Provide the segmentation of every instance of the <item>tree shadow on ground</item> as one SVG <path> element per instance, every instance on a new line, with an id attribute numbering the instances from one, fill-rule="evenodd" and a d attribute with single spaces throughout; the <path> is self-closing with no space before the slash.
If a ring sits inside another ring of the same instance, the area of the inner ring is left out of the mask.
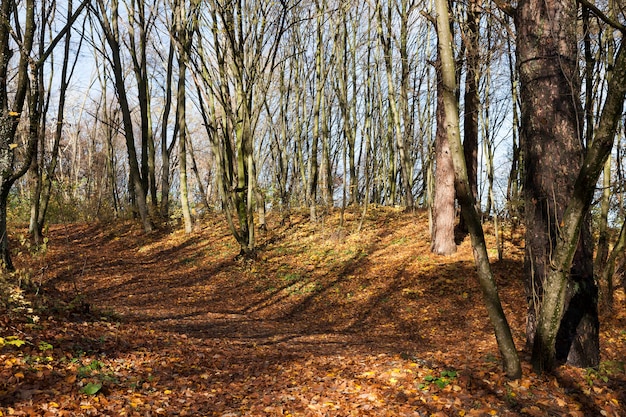
<path id="1" fill-rule="evenodd" d="M 92 305 L 90 314 L 83 317 L 84 323 L 70 324 L 52 343 L 65 349 L 59 353 L 78 360 L 85 354 L 129 369 L 127 376 L 108 390 L 134 390 L 146 383 L 144 391 L 179 389 L 182 398 L 193 399 L 197 411 L 205 414 L 235 412 L 256 415 L 278 414 L 281 407 L 310 414 L 349 415 L 323 404 L 344 401 L 361 403 L 357 415 L 379 415 L 390 410 L 411 410 L 427 416 L 442 410 L 435 397 L 452 401 L 445 410 L 457 412 L 489 403 L 505 415 L 518 415 L 532 406 L 532 398 L 511 397 L 504 383 L 489 383 L 500 374 L 494 337 L 475 277 L 470 248 L 464 248 L 454 259 L 430 255 L 424 231 L 415 227 L 413 217 L 379 217 L 362 235 L 338 234 L 328 226 L 316 241 L 308 238 L 312 231 L 304 223 L 269 232 L 255 262 L 233 260 L 236 250 L 223 228 L 186 236 L 162 234 L 145 238 L 123 228 L 105 232 L 94 226 L 58 229 L 58 239 L 66 243 L 62 250 L 52 253 L 50 262 L 55 265 L 46 286 L 69 298 L 79 295 Z M 492 264 L 519 347 L 523 344 L 523 296 L 519 257 Z M 426 377 L 447 369 L 459 370 L 459 379 L 444 389 L 431 386 L 430 392 L 420 388 Z M 59 386 L 74 371 L 70 368 L 43 377 L 38 383 L 65 393 L 69 391 Z M 573 384 L 567 391 L 591 413 L 598 415 L 599 407 Z M 0 400 L 6 406 L 47 393 L 34 394 L 23 387 Z M 173 411 L 184 406 L 170 401 L 163 409 Z M 111 323 L 109 312 L 114 312 L 121 323 Z M 446 388 L 459 385 L 459 392 Z"/>

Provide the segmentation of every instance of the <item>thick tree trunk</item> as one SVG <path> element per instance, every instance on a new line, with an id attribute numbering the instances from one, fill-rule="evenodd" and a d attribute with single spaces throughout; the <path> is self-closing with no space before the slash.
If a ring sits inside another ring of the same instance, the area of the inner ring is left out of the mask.
<path id="1" fill-rule="evenodd" d="M 580 84 L 577 65 L 577 3 L 558 0 L 525 0 L 519 3 L 516 15 L 517 41 L 517 56 L 521 88 L 521 136 L 525 167 L 526 262 L 527 292 L 529 303 L 527 328 L 528 344 L 534 344 L 538 309 L 544 308 L 544 291 L 549 274 L 556 242 L 561 230 L 565 207 L 572 197 L 576 178 L 582 162 L 582 109 L 580 101 Z M 565 311 L 558 336 L 554 335 L 559 360 L 568 360 L 578 366 L 596 366 L 598 358 L 598 327 L 596 293 L 590 254 L 589 223 L 584 221 L 569 279 L 568 290 L 564 293 Z"/>
<path id="2" fill-rule="evenodd" d="M 565 353 L 559 342 L 563 335 L 568 336 L 576 329 L 575 337 L 568 346 L 567 358 L 568 362 L 583 367 L 597 366 L 599 362 L 599 354 L 597 304 L 597 290 L 595 283 L 582 280 L 588 277 L 589 272 L 576 266 L 576 257 L 581 255 L 579 242 L 585 241 L 585 219 L 588 215 L 597 182 L 611 151 L 617 130 L 617 125 L 622 116 L 626 91 L 626 46 L 622 43 L 618 51 L 614 69 L 609 79 L 606 98 L 593 141 L 588 149 L 576 180 L 573 193 L 565 211 L 545 281 L 543 298 L 533 348 L 533 366 L 538 371 L 551 370 Z M 584 268 L 592 260 L 590 251 L 581 253 L 585 258 Z"/>

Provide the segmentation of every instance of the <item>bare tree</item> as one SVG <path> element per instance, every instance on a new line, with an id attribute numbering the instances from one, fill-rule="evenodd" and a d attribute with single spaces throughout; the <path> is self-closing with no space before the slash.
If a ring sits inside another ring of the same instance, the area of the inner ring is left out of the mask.
<path id="1" fill-rule="evenodd" d="M 35 19 L 36 11 L 36 0 L 28 0 L 23 3 L 8 0 L 2 2 L 0 8 L 0 261 L 5 269 L 13 269 L 10 255 L 7 228 L 7 202 L 9 193 L 14 183 L 26 173 L 36 152 L 39 140 L 40 100 L 42 96 L 39 84 L 42 67 L 87 4 L 88 0 L 83 2 L 45 49 L 39 49 L 37 55 L 33 57 L 33 47 L 37 30 Z M 18 126 L 21 118 L 25 121 L 26 129 L 22 144 L 19 143 Z M 13 49 L 19 50 L 19 56 L 13 61 Z M 10 85 L 14 78 L 16 84 Z"/>
<path id="2" fill-rule="evenodd" d="M 133 128 L 132 113 L 124 77 L 124 65 L 121 50 L 121 36 L 119 28 L 120 20 L 118 0 L 113 0 L 110 4 L 102 0 L 96 0 L 100 11 L 95 15 L 99 21 L 109 48 L 110 55 L 107 54 L 114 75 L 115 89 L 120 107 L 128 156 L 130 183 L 130 190 L 135 199 L 144 230 L 149 233 L 153 227 L 148 211 L 146 182 L 143 178 L 135 144 L 135 136 Z M 147 145 L 142 145 L 142 149 L 147 149 Z"/>
<path id="3" fill-rule="evenodd" d="M 195 77 L 205 100 L 203 112 L 208 132 L 213 141 L 213 153 L 216 157 L 219 173 L 220 193 L 231 231 L 241 247 L 240 255 L 253 256 L 255 252 L 255 228 L 254 217 L 256 182 L 256 168 L 254 158 L 254 134 L 263 106 L 263 101 L 274 72 L 277 52 L 285 29 L 285 22 L 288 11 L 288 3 L 257 4 L 238 2 L 221 3 L 213 0 L 209 4 L 207 17 L 212 31 L 212 56 L 207 55 L 200 38 L 197 46 L 199 53 L 195 68 Z"/>

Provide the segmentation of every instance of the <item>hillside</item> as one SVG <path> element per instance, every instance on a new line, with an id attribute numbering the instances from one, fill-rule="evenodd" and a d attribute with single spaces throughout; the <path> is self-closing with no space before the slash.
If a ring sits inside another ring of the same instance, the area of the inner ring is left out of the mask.
<path id="1" fill-rule="evenodd" d="M 387 208 L 371 208 L 360 232 L 356 231 L 359 213 L 346 213 L 345 227 L 339 228 L 339 213 L 333 213 L 314 225 L 297 212 L 289 225 L 280 225 L 270 216 L 268 232 L 259 235 L 260 251 L 256 261 L 234 259 L 239 250 L 221 215 L 201 221 L 191 236 L 178 231 L 160 231 L 146 236 L 133 223 L 56 225 L 50 228 L 47 252 L 33 259 L 22 254 L 15 262 L 31 275 L 25 293 L 16 294 L 0 319 L 0 415 L 259 416 L 417 416 L 626 415 L 626 307 L 622 290 L 616 295 L 620 308 L 612 319 L 602 319 L 602 365 L 598 371 L 562 367 L 552 376 L 533 375 L 524 351 L 524 377 L 518 381 L 506 381 L 501 370 L 498 351 L 477 284 L 469 238 L 451 258 L 430 254 L 427 213 L 410 214 Z M 519 348 L 523 350 L 525 306 L 521 269 L 523 256 L 520 232 L 505 229 L 503 259 L 498 262 L 492 228 L 487 226 L 488 243 L 503 303 Z"/>

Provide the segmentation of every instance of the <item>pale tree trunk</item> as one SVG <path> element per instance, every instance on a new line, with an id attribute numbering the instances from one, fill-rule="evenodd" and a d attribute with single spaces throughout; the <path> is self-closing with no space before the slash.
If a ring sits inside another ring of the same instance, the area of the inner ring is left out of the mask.
<path id="1" fill-rule="evenodd" d="M 291 94 L 291 77 L 287 77 L 285 64 L 280 69 L 280 88 L 278 119 L 279 117 L 277 131 L 272 137 L 271 149 L 274 162 L 276 180 L 278 189 L 278 197 L 281 216 L 281 224 L 285 224 L 289 222 L 290 214 L 290 201 L 287 190 L 287 184 L 289 176 L 289 167 L 287 134 L 289 122 L 289 105 Z M 266 108 L 269 107 L 266 100 Z M 285 80 L 289 80 L 287 84 Z"/>
<path id="2" fill-rule="evenodd" d="M 436 0 L 438 44 L 441 67 L 441 85 L 445 115 L 446 129 L 454 166 L 458 196 L 472 241 L 474 252 L 474 257 L 478 272 L 478 278 L 489 317 L 494 328 L 506 375 L 510 378 L 516 379 L 521 377 L 521 366 L 510 329 L 501 305 L 495 281 L 491 270 L 482 228 L 479 215 L 475 208 L 475 202 L 468 178 L 468 174 L 463 153 L 460 136 L 458 105 L 456 94 L 456 76 L 455 65 L 452 50 L 452 38 L 448 18 L 448 5 L 447 0 Z"/>
<path id="3" fill-rule="evenodd" d="M 192 140 L 188 136 L 187 140 L 188 150 L 189 155 L 191 159 L 191 168 L 194 174 L 201 199 L 207 213 L 211 212 L 210 202 L 204 184 L 204 182 L 200 174 L 196 159 Z"/>
<path id="4" fill-rule="evenodd" d="M 291 53 L 295 58 L 290 62 L 293 67 L 292 77 L 293 81 L 293 88 L 295 96 L 295 104 L 293 109 L 294 137 L 294 152 L 295 156 L 294 167 L 296 179 L 294 181 L 298 186 L 299 201 L 302 206 L 308 206 L 307 169 L 305 158 L 305 147 L 306 139 L 303 132 L 307 131 L 306 126 L 309 119 L 305 117 L 306 100 L 306 90 L 303 85 L 304 75 L 305 71 L 299 51 L 302 47 L 299 36 L 294 36 Z"/>
<path id="5" fill-rule="evenodd" d="M 448 127 L 450 123 L 445 105 L 445 91 L 443 67 L 441 52 L 439 47 L 435 64 L 436 76 L 436 99 L 437 103 L 436 114 L 435 152 L 433 194 L 431 228 L 431 252 L 441 255 L 450 255 L 456 252 L 455 231 L 455 199 L 456 195 L 455 184 L 455 171 L 450 147 Z M 435 26 L 437 27 L 440 22 L 436 21 Z M 453 97 L 457 98 L 455 89 Z M 447 31 L 452 31 L 448 26 Z M 439 37 L 441 35 L 437 29 Z M 456 84 L 456 77 L 454 83 Z"/>
<path id="6" fill-rule="evenodd" d="M 616 262 L 619 257 L 624 257 L 624 251 L 626 248 L 626 221 L 623 221 L 618 239 L 607 259 L 606 263 L 602 271 L 602 274 L 599 280 L 602 291 L 602 302 L 604 307 L 609 313 L 613 313 L 614 303 L 614 285 L 613 276 L 615 272 Z"/>
<path id="7" fill-rule="evenodd" d="M 323 191 L 322 189 L 324 203 L 329 210 L 332 210 L 334 203 L 334 196 L 333 194 L 334 188 L 333 167 L 331 157 L 331 138 L 329 126 L 327 97 L 322 97 L 322 104 L 320 112 L 321 116 L 320 120 L 321 126 L 322 150 L 322 160 L 320 168 L 322 172 L 323 180 Z"/>
<path id="8" fill-rule="evenodd" d="M 391 127 L 400 160 L 400 173 L 403 189 L 405 206 L 409 209 L 414 209 L 414 199 L 412 189 L 412 165 L 405 134 L 402 130 L 395 89 L 395 84 L 393 78 L 392 60 L 391 27 L 392 23 L 391 14 L 391 4 L 389 6 L 385 22 L 387 25 L 387 33 L 385 34 L 383 28 L 383 15 L 381 2 L 378 0 L 376 4 L 377 14 L 377 31 L 382 49 L 386 75 Z"/>
<path id="9" fill-rule="evenodd" d="M 348 163 L 344 165 L 344 171 L 349 178 L 350 183 L 349 188 L 350 203 L 356 203 L 357 199 L 357 172 L 355 163 L 356 141 L 356 126 L 353 116 L 354 103 L 355 97 L 350 100 L 348 96 L 348 77 L 351 67 L 353 76 L 354 76 L 355 67 L 354 62 L 349 62 L 349 58 L 353 57 L 355 46 L 349 47 L 348 42 L 348 18 L 351 14 L 347 14 L 345 9 L 341 8 L 335 36 L 334 52 L 337 62 L 336 66 L 337 70 L 337 75 L 335 78 L 335 90 L 342 118 L 342 133 L 347 145 L 346 154 Z M 332 182 L 332 176 L 329 176 L 330 181 Z M 348 186 L 344 182 L 344 187 Z"/>
<path id="10" fill-rule="evenodd" d="M 602 279 L 604 269 L 607 265 L 610 241 L 608 220 L 610 208 L 611 188 L 611 156 L 606 161 L 603 171 L 602 188 L 600 203 L 600 214 L 597 225 L 598 231 L 598 238 L 594 263 L 594 274 L 597 282 L 600 286 L 601 303 L 606 306 L 611 305 L 605 301 L 608 293 L 608 282 Z M 585 64 L 585 107 L 586 139 L 587 143 L 592 143 L 595 125 L 594 110 L 595 105 L 594 84 L 595 62 L 591 45 L 590 22 L 590 12 L 589 7 L 582 5 Z M 606 67 L 611 68 L 613 65 L 615 40 L 611 31 L 607 31 L 604 41 L 606 45 Z M 616 7 L 612 0 L 609 3 L 609 17 L 614 19 Z M 609 72 L 606 77 L 611 77 Z"/>
<path id="11" fill-rule="evenodd" d="M 396 144 L 394 140 L 394 126 L 392 112 L 388 109 L 386 116 L 387 120 L 386 123 L 383 121 L 384 113 L 380 112 L 380 124 L 385 127 L 385 131 L 381 131 L 381 140 L 384 139 L 384 144 L 380 144 L 386 147 L 386 152 L 387 162 L 386 171 L 385 198 L 384 202 L 388 205 L 395 205 L 397 202 L 398 189 L 397 182 L 398 169 L 397 164 L 397 153 Z M 383 109 L 383 98 L 381 85 L 378 85 L 378 103 L 379 109 Z"/>
<path id="12" fill-rule="evenodd" d="M 318 163 L 317 158 L 320 135 L 320 114 L 324 92 L 325 76 L 323 33 L 323 20 L 326 4 L 326 0 L 321 0 L 321 4 L 316 1 L 317 21 L 317 41 L 315 59 L 315 94 L 313 108 L 312 140 L 308 164 L 308 173 L 307 196 L 310 212 L 310 220 L 314 222 L 317 220 L 316 206 L 317 202 L 318 175 Z"/>
<path id="13" fill-rule="evenodd" d="M 455 221 L 455 187 L 454 168 L 450 146 L 448 140 L 449 136 L 447 131 L 449 123 L 446 119 L 444 100 L 444 90 L 440 57 L 437 64 L 437 99 L 436 120 L 437 118 L 435 153 L 434 194 L 432 209 L 432 221 L 431 252 L 441 255 L 451 255 L 457 251 L 454 231 Z"/>
<path id="14" fill-rule="evenodd" d="M 112 204 L 113 214 L 116 218 L 120 209 L 120 201 L 118 193 L 117 176 L 117 162 L 115 152 L 114 140 L 120 127 L 119 112 L 116 108 L 110 110 L 107 95 L 103 95 L 99 116 L 104 134 L 104 138 L 106 146 L 106 161 L 105 165 L 106 175 Z M 105 68 L 97 73 L 101 91 L 107 91 L 107 81 L 110 77 L 103 72 L 107 70 Z M 57 134 L 61 136 L 61 126 L 57 125 Z M 98 56 L 96 56 L 95 61 L 99 68 L 103 68 L 98 63 Z"/>
<path id="15" fill-rule="evenodd" d="M 179 0 L 174 3 L 174 22 L 176 38 L 176 44 L 178 48 L 178 67 L 179 65 L 178 77 L 176 120 L 178 131 L 179 155 L 179 167 L 180 199 L 183 217 L 184 232 L 187 234 L 191 233 L 193 227 L 188 196 L 187 163 L 187 148 L 186 99 L 186 79 L 187 67 L 189 59 L 189 52 L 191 44 L 191 35 L 193 28 L 190 32 L 187 28 L 191 22 L 187 16 L 188 11 L 183 0 Z M 189 12 L 193 14 L 193 9 Z"/>
<path id="16" fill-rule="evenodd" d="M 370 201 L 370 186 L 371 188 L 370 173 L 371 145 L 372 135 L 372 109 L 373 105 L 371 71 L 370 67 L 371 55 L 371 47 L 367 52 L 367 60 L 365 80 L 365 101 L 364 106 L 365 108 L 363 134 L 363 139 L 365 142 L 365 159 L 363 165 L 363 175 L 365 183 L 364 186 L 363 206 L 360 220 L 357 229 L 357 233 L 361 230 L 365 219 Z M 369 29 L 371 22 L 367 24 Z"/>
<path id="17" fill-rule="evenodd" d="M 193 225 L 190 210 L 188 195 L 187 166 L 187 151 L 186 147 L 187 141 L 187 133 L 185 103 L 185 65 L 179 62 L 179 72 L 177 109 L 178 139 L 179 148 L 178 152 L 179 162 L 180 199 L 183 217 L 183 224 L 185 233 L 191 233 Z"/>
<path id="18" fill-rule="evenodd" d="M 518 74 L 514 66 L 514 54 L 512 50 L 511 40 L 507 37 L 506 41 L 507 47 L 509 78 L 510 86 L 511 90 L 512 112 L 511 152 L 512 156 L 511 161 L 511 166 L 507 180 L 507 185 L 506 196 L 508 212 L 514 226 L 517 226 L 521 220 L 521 209 L 522 201 L 521 193 L 522 189 L 521 185 L 523 156 L 522 156 L 518 138 L 519 130 L 518 91 Z"/>

